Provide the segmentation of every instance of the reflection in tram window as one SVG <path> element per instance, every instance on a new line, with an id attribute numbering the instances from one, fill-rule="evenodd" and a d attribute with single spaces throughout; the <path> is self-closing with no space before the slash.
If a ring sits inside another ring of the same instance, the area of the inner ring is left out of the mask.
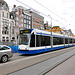
<path id="1" fill-rule="evenodd" d="M 72 43 L 72 39 L 69 39 L 69 43 Z"/>
<path id="2" fill-rule="evenodd" d="M 59 45 L 64 43 L 63 38 L 57 37 L 53 37 L 53 45 Z"/>
<path id="3" fill-rule="evenodd" d="M 65 44 L 68 44 L 68 38 L 65 38 Z"/>

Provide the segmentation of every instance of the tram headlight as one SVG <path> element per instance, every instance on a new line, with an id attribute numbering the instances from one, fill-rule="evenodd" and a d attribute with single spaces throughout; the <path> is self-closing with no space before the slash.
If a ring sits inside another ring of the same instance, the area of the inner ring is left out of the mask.
<path id="1" fill-rule="evenodd" d="M 28 50 L 28 48 L 25 48 L 25 50 Z"/>

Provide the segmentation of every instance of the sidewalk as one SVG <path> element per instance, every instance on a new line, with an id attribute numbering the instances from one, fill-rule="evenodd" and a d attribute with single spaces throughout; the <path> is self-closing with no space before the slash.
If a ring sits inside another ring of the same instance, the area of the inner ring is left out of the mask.
<path id="1" fill-rule="evenodd" d="M 61 55 L 54 57 L 56 58 L 49 59 L 45 61 L 32 66 L 18 71 L 10 74 L 8 75 L 41 75 L 52 69 L 58 65 L 63 62 L 67 59 L 75 54 L 75 49 L 74 49 L 70 51 Z"/>
<path id="2" fill-rule="evenodd" d="M 69 59 L 58 66 L 54 68 L 54 69 L 44 75 L 75 75 L 75 55 L 73 56 Z"/>

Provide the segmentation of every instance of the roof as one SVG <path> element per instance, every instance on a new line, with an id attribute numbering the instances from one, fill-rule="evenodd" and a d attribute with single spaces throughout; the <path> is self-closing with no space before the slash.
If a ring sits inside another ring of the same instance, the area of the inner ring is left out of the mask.
<path id="1" fill-rule="evenodd" d="M 0 0 L 1 3 L 7 3 L 3 0 Z"/>
<path id="2" fill-rule="evenodd" d="M 8 6 L 8 5 L 4 0 L 0 0 L 0 3 L 5 4 L 6 4 L 7 8 Z"/>

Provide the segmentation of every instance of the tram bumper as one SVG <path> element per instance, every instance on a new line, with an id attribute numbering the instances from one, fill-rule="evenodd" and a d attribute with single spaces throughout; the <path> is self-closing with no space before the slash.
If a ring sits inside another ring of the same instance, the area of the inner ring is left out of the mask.
<path id="1" fill-rule="evenodd" d="M 19 45 L 19 46 L 18 50 L 21 51 L 29 51 L 28 45 Z"/>

